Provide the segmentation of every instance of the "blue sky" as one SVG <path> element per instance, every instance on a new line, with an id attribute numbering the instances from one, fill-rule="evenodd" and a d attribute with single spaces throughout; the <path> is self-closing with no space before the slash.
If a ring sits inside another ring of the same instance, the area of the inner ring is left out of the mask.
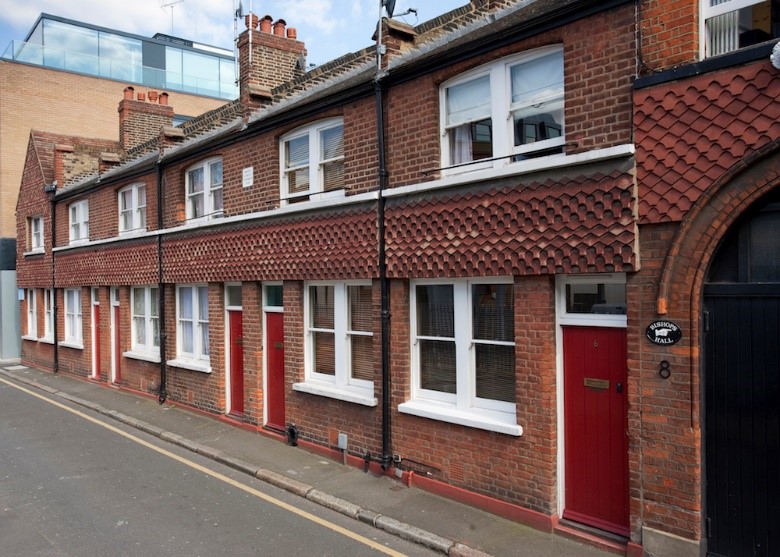
<path id="1" fill-rule="evenodd" d="M 8 0 L 0 14 L 0 52 L 4 51 L 12 40 L 23 40 L 41 12 L 146 36 L 160 32 L 211 45 L 231 49 L 234 32 L 234 0 Z M 379 12 L 379 0 L 242 0 L 244 11 L 248 12 L 250 8 L 261 17 L 267 14 L 276 19 L 283 18 L 289 27 L 296 27 L 299 39 L 305 43 L 308 52 L 307 61 L 318 65 L 371 44 L 371 39 Z M 468 3 L 468 0 L 397 0 L 394 13 L 398 14 L 414 6 L 418 13 L 396 18 L 413 25 L 423 22 Z M 175 2 L 172 7 L 162 7 Z M 239 31 L 244 28 L 241 22 Z"/>

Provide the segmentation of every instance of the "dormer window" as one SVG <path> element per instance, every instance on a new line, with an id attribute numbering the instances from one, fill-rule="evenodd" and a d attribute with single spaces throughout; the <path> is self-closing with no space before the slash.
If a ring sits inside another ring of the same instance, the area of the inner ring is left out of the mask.
<path id="1" fill-rule="evenodd" d="M 480 67 L 447 83 L 442 87 L 440 100 L 442 129 L 442 167 L 451 167 L 450 173 L 501 166 L 529 158 L 561 153 L 564 141 L 564 87 L 563 52 L 560 46 L 537 49 Z"/>
<path id="2" fill-rule="evenodd" d="M 146 188 L 145 184 L 135 184 L 120 190 L 118 194 L 119 212 L 119 234 L 136 233 L 146 231 Z"/>
<path id="3" fill-rule="evenodd" d="M 69 207 L 69 239 L 71 244 L 85 242 L 89 240 L 89 208 L 87 200 L 72 203 Z"/>
<path id="4" fill-rule="evenodd" d="M 223 217 L 223 167 L 221 158 L 214 158 L 202 162 L 188 169 L 186 173 L 186 220 L 206 220 Z"/>
<path id="5" fill-rule="evenodd" d="M 339 119 L 328 119 L 296 130 L 282 137 L 280 147 L 281 163 L 281 188 L 280 197 L 283 204 L 318 199 L 328 192 L 342 191 L 344 187 L 344 134 L 343 121 Z"/>
<path id="6" fill-rule="evenodd" d="M 701 6 L 703 27 L 702 35 L 703 39 L 704 57 L 715 56 L 738 50 L 738 49 L 770 40 L 777 36 L 776 30 L 780 23 L 780 7 L 776 1 L 764 0 L 702 0 Z"/>

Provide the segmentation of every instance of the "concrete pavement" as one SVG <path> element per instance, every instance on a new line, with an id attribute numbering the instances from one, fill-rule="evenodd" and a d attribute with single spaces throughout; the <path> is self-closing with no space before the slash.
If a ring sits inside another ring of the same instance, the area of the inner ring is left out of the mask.
<path id="1" fill-rule="evenodd" d="M 392 477 L 375 475 L 285 443 L 282 438 L 259 434 L 255 428 L 242 428 L 221 419 L 169 403 L 161 405 L 153 398 L 66 375 L 47 372 L 10 362 L 2 362 L 0 366 L 0 376 L 49 393 L 207 457 L 360 521 L 451 556 L 540 557 L 602 557 L 608 553 L 561 536 L 544 533 L 475 508 L 404 484 Z"/>

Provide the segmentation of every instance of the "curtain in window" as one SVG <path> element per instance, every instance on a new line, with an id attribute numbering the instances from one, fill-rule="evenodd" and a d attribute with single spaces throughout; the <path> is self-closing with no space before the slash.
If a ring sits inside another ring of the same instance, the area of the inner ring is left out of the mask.
<path id="1" fill-rule="evenodd" d="M 133 320 L 135 341 L 139 344 L 144 346 L 147 344 L 146 333 L 146 326 L 145 311 L 146 307 L 145 298 L 145 288 L 133 288 Z"/>
<path id="2" fill-rule="evenodd" d="M 446 93 L 446 106 L 447 110 L 446 125 L 450 127 L 487 118 L 491 116 L 490 76 L 486 75 L 470 81 L 448 87 Z"/>
<path id="3" fill-rule="evenodd" d="M 351 377 L 360 380 L 373 380 L 373 336 L 351 334 L 355 332 L 372 333 L 373 328 L 372 301 L 372 288 L 369 284 L 359 286 L 350 286 L 348 290 L 349 294 L 349 302 L 350 322 L 349 326 L 350 336 L 351 364 L 352 362 Z"/>
<path id="4" fill-rule="evenodd" d="M 138 186 L 137 191 L 138 214 L 139 220 L 136 226 L 143 228 L 146 226 L 146 191 L 145 186 Z"/>
<path id="5" fill-rule="evenodd" d="M 182 337 L 181 342 L 182 351 L 191 354 L 194 350 L 193 325 L 192 318 L 193 320 L 193 290 L 190 288 L 181 288 L 179 291 L 179 318 Z"/>
<path id="6" fill-rule="evenodd" d="M 521 105 L 535 104 L 559 97 L 563 94 L 563 80 L 564 76 L 563 67 L 563 57 L 561 51 L 557 51 L 511 67 L 512 100 L 512 106 Z"/>
<path id="7" fill-rule="evenodd" d="M 207 357 L 210 353 L 209 342 L 209 323 L 208 300 L 208 291 L 207 287 L 198 287 L 198 297 L 199 311 L 198 315 L 201 338 L 202 355 Z"/>
<path id="8" fill-rule="evenodd" d="M 323 191 L 330 191 L 343 188 L 344 184 L 344 166 L 343 159 L 344 155 L 343 134 L 343 125 L 321 131 L 321 137 L 320 137 L 323 178 Z"/>
<path id="9" fill-rule="evenodd" d="M 223 166 L 221 161 L 217 161 L 209 166 L 210 174 L 210 188 L 212 203 L 212 211 L 219 214 L 223 209 Z"/>
<path id="10" fill-rule="evenodd" d="M 417 336 L 422 337 L 444 337 L 440 339 L 419 339 L 420 377 L 420 388 L 449 393 L 456 393 L 456 354 L 454 338 L 454 295 L 452 285 L 421 285 L 416 288 L 417 322 Z"/>
<path id="11" fill-rule="evenodd" d="M 335 342 L 334 319 L 334 286 L 320 286 L 311 286 L 309 291 L 310 297 L 311 327 L 320 330 L 312 332 L 314 362 L 313 367 L 314 372 L 335 376 Z"/>
<path id="12" fill-rule="evenodd" d="M 475 349 L 476 397 L 507 402 L 515 402 L 515 366 L 513 286 L 509 284 L 480 284 L 472 286 L 472 332 Z M 500 345 L 495 342 L 513 343 L 510 345 Z"/>
<path id="13" fill-rule="evenodd" d="M 151 307 L 150 318 L 152 329 L 152 342 L 153 346 L 159 348 L 160 344 L 159 319 L 159 311 L 158 288 L 150 288 L 150 305 Z"/>
<path id="14" fill-rule="evenodd" d="M 285 171 L 287 176 L 288 188 L 288 193 L 295 193 L 304 192 L 309 190 L 309 138 L 307 134 L 302 136 L 291 139 L 285 142 Z"/>
<path id="15" fill-rule="evenodd" d="M 204 168 L 201 167 L 188 172 L 189 180 L 189 188 L 190 218 L 196 218 L 204 216 L 205 212 L 204 197 Z"/>

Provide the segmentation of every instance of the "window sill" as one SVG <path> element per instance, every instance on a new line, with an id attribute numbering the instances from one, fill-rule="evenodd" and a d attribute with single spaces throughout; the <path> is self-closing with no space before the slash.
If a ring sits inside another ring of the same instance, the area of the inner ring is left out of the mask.
<path id="1" fill-rule="evenodd" d="M 123 356 L 128 358 L 133 359 L 155 363 L 160 363 L 161 361 L 159 354 L 131 351 L 123 352 Z"/>
<path id="2" fill-rule="evenodd" d="M 37 336 L 33 335 L 22 335 L 21 338 L 22 340 L 31 341 L 35 341 L 37 342 L 39 340 Z"/>
<path id="3" fill-rule="evenodd" d="M 174 367 L 202 373 L 210 374 L 212 371 L 210 364 L 206 362 L 186 359 L 174 359 L 167 361 L 167 365 Z"/>
<path id="4" fill-rule="evenodd" d="M 440 406 L 430 402 L 418 401 L 407 401 L 398 406 L 399 412 L 425 418 L 452 423 L 469 427 L 515 436 L 521 436 L 523 432 L 522 426 L 505 421 L 478 411 L 466 411 L 447 406 Z"/>
<path id="5" fill-rule="evenodd" d="M 59 341 L 58 345 L 63 347 L 81 350 L 85 349 L 84 348 L 83 343 L 79 343 L 71 341 Z"/>
<path id="6" fill-rule="evenodd" d="M 335 399 L 370 407 L 376 407 L 378 403 L 377 399 L 366 391 L 360 392 L 342 389 L 330 384 L 318 382 L 309 381 L 307 382 L 293 384 L 292 389 L 296 391 Z"/>
<path id="7" fill-rule="evenodd" d="M 37 248 L 23 253 L 23 257 L 25 257 L 41 255 L 45 254 L 45 252 L 44 248 Z"/>
<path id="8" fill-rule="evenodd" d="M 80 239 L 71 239 L 69 242 L 69 246 L 77 246 L 84 245 L 89 243 L 89 238 L 84 238 Z"/>
<path id="9" fill-rule="evenodd" d="M 49 344 L 54 344 L 54 342 L 53 338 L 49 337 L 42 337 L 36 340 L 40 341 L 38 342 Z"/>

